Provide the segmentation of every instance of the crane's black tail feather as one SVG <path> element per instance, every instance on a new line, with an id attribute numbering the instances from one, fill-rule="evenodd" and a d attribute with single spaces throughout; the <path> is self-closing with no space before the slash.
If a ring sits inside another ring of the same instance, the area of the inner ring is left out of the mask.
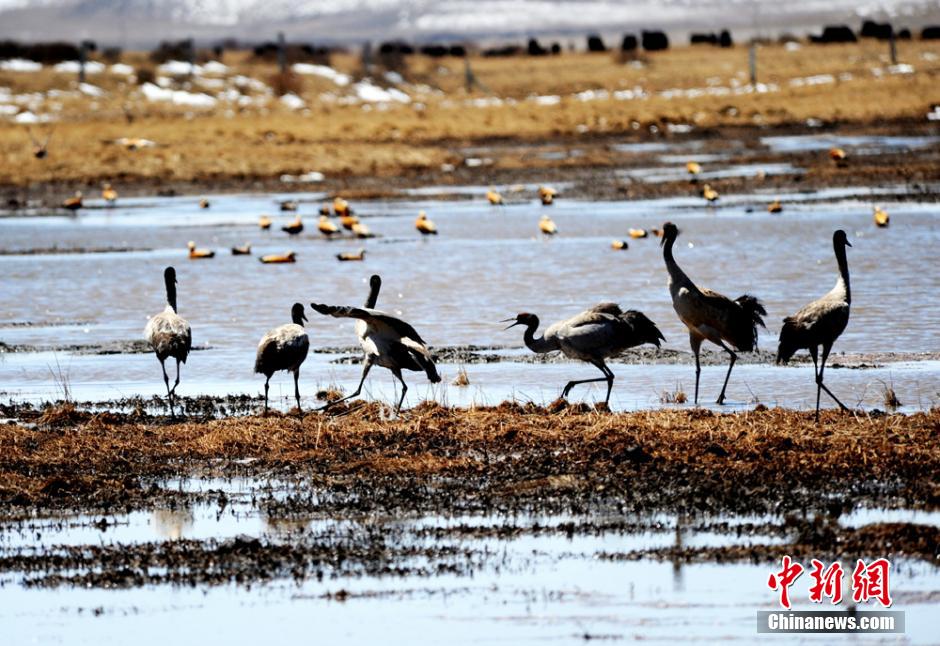
<path id="1" fill-rule="evenodd" d="M 634 310 L 629 310 L 621 315 L 622 319 L 629 324 L 632 329 L 632 334 L 637 346 L 647 342 L 654 345 L 658 348 L 662 346 L 660 342 L 666 340 L 662 333 L 653 321 L 641 312 Z"/>
<path id="2" fill-rule="evenodd" d="M 734 344 L 740 351 L 752 351 L 757 348 L 758 326 L 766 328 L 762 317 L 768 315 L 761 301 L 756 297 L 745 293 L 734 301 L 741 309 L 743 316 L 739 317 L 735 324 L 736 331 L 734 340 Z"/>
<path id="3" fill-rule="evenodd" d="M 803 341 L 800 327 L 796 323 L 794 319 L 788 317 L 783 320 L 783 325 L 781 329 L 776 359 L 776 364 L 786 364 L 799 349 L 806 347 Z"/>

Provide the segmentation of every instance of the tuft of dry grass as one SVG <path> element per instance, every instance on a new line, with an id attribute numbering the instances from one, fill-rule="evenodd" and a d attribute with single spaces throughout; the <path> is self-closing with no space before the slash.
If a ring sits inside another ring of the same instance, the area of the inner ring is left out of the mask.
<path id="1" fill-rule="evenodd" d="M 664 404 L 683 404 L 687 402 L 687 397 L 680 384 L 677 383 L 676 388 L 672 391 L 663 391 L 660 396 L 660 402 Z"/>
<path id="2" fill-rule="evenodd" d="M 461 366 L 459 368 L 456 376 L 452 382 L 452 385 L 462 387 L 470 385 L 470 380 L 465 367 Z"/>

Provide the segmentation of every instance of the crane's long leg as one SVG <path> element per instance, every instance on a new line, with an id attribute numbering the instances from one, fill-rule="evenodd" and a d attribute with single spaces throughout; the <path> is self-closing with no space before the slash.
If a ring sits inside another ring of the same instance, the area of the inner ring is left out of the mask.
<path id="1" fill-rule="evenodd" d="M 596 363 L 591 363 L 604 373 L 604 377 L 591 379 L 569 381 L 563 390 L 561 397 L 566 399 L 570 391 L 575 385 L 604 381 L 608 384 L 607 398 L 604 403 L 609 402 L 609 398 L 611 393 L 613 383 L 614 375 L 602 360 Z"/>
<path id="2" fill-rule="evenodd" d="M 814 366 L 814 376 L 817 386 L 817 392 L 815 416 L 815 420 L 818 424 L 819 419 L 820 399 L 821 391 L 818 367 L 818 346 L 813 345 L 808 349 L 812 358 Z"/>
<path id="3" fill-rule="evenodd" d="M 817 381 L 818 387 L 825 391 L 840 407 L 842 411 L 847 411 L 848 409 L 828 388 L 824 383 L 823 378 L 823 374 L 826 362 L 831 349 L 831 345 L 823 345 L 822 355 Z"/>
<path id="4" fill-rule="evenodd" d="M 396 407 L 396 415 L 399 413 L 404 400 L 408 389 L 407 385 L 404 380 L 400 369 L 396 368 L 392 369 L 392 373 L 398 378 L 402 385 L 402 391 L 401 396 Z"/>
<path id="5" fill-rule="evenodd" d="M 269 387 L 270 375 L 266 375 L 266 379 L 264 387 L 265 398 L 264 401 L 264 414 L 267 415 L 268 411 L 268 406 L 269 398 L 268 400 L 269 391 Z"/>
<path id="6" fill-rule="evenodd" d="M 695 358 L 695 378 L 694 401 L 694 405 L 697 405 L 699 389 L 700 372 L 701 372 L 699 355 L 702 341 L 702 338 L 690 331 L 690 345 Z"/>
<path id="7" fill-rule="evenodd" d="M 299 369 L 294 371 L 295 393 L 295 397 L 297 405 L 299 415 L 302 416 L 302 412 L 300 400 L 299 385 Z"/>
<path id="8" fill-rule="evenodd" d="M 360 394 L 365 380 L 372 366 L 372 361 L 368 356 L 364 361 L 363 370 L 360 382 L 356 390 L 349 395 L 340 399 L 330 402 L 316 410 L 322 411 L 327 409 L 334 405 L 356 397 Z"/>
<path id="9" fill-rule="evenodd" d="M 172 396 L 171 390 L 169 384 L 169 378 L 166 372 L 165 367 L 165 361 L 161 359 L 160 361 L 164 379 L 167 391 L 168 398 L 171 398 Z"/>
<path id="10" fill-rule="evenodd" d="M 729 348 L 724 343 L 719 341 L 719 345 L 730 355 L 730 361 L 722 389 L 716 402 L 719 405 L 724 404 L 726 387 L 729 380 L 732 369 L 736 361 L 737 357 L 736 353 Z"/>
<path id="11" fill-rule="evenodd" d="M 176 358 L 176 377 L 174 385 L 171 392 L 175 395 L 175 391 L 180 382 L 180 360 Z"/>

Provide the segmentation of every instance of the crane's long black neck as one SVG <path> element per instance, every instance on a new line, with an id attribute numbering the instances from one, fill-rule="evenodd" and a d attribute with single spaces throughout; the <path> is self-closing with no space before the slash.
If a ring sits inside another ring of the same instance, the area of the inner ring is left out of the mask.
<path id="1" fill-rule="evenodd" d="M 673 246 L 676 239 L 676 235 L 671 235 L 664 240 L 663 249 L 663 255 L 666 266 L 670 276 L 670 284 L 680 285 L 687 284 L 691 284 L 691 282 L 678 265 L 673 256 Z"/>
<path id="2" fill-rule="evenodd" d="M 851 301 L 850 280 L 846 252 L 846 244 L 839 242 L 834 242 L 834 250 L 837 261 L 840 277 L 845 287 L 846 301 L 850 303 Z"/>
<path id="3" fill-rule="evenodd" d="M 365 308 L 369 309 L 373 309 L 376 307 L 377 301 L 381 287 L 381 281 L 375 280 L 370 282 L 370 291 L 365 304 Z"/>
<path id="4" fill-rule="evenodd" d="M 545 340 L 544 335 L 538 338 L 535 337 L 535 332 L 539 325 L 539 319 L 533 316 L 526 328 L 524 335 L 524 342 L 527 347 L 534 352 L 539 353 L 551 352 L 556 349 L 555 345 Z"/>
<path id="5" fill-rule="evenodd" d="M 297 325 L 303 327 L 304 319 L 304 314 L 302 308 L 299 308 L 292 310 L 292 322 Z"/>
<path id="6" fill-rule="evenodd" d="M 176 313 L 177 309 L 177 295 L 175 281 L 171 276 L 165 277 L 165 282 L 167 301 L 168 304 Z"/>

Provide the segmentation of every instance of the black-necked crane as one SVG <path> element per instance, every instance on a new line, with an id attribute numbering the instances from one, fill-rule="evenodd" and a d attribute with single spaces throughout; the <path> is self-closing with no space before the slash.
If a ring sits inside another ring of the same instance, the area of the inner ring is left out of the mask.
<path id="1" fill-rule="evenodd" d="M 188 257 L 191 259 L 209 259 L 215 257 L 215 251 L 208 249 L 197 248 L 195 241 L 189 241 L 187 245 L 188 249 Z"/>
<path id="2" fill-rule="evenodd" d="M 606 405 L 609 401 L 615 376 L 606 364 L 605 359 L 617 356 L 627 349 L 646 343 L 660 347 L 660 341 L 665 339 L 655 324 L 642 313 L 634 310 L 622 311 L 616 303 L 601 303 L 569 319 L 558 322 L 548 327 L 540 338 L 534 337 L 539 324 L 538 316 L 528 313 L 520 313 L 514 318 L 502 322 L 514 321 L 506 330 L 518 325 L 525 325 L 524 344 L 535 353 L 560 351 L 567 357 L 591 363 L 605 375 L 600 378 L 569 381 L 563 389 L 562 398 L 566 398 L 572 387 L 578 384 L 607 381 Z"/>
<path id="3" fill-rule="evenodd" d="M 341 230 L 330 220 L 328 216 L 319 216 L 317 227 L 320 233 L 328 238 L 341 233 Z"/>
<path id="4" fill-rule="evenodd" d="M 824 390 L 844 411 L 846 408 L 824 383 L 823 376 L 825 365 L 833 344 L 845 329 L 849 319 L 851 300 L 850 282 L 846 254 L 846 247 L 851 246 L 844 231 L 838 230 L 833 233 L 833 246 L 839 273 L 835 285 L 827 294 L 803 307 L 794 315 L 784 319 L 779 341 L 777 356 L 777 363 L 785 364 L 799 349 L 807 349 L 813 360 L 817 388 L 816 411 L 816 420 L 818 421 L 821 390 Z M 817 356 L 820 345 L 822 348 L 821 362 L 817 365 Z"/>
<path id="5" fill-rule="evenodd" d="M 268 396 L 270 379 L 275 372 L 286 371 L 293 373 L 295 388 L 295 397 L 299 413 L 301 409 L 299 386 L 299 370 L 309 351 L 309 340 L 303 326 L 306 320 L 303 304 L 295 303 L 292 307 L 291 313 L 292 323 L 279 326 L 267 332 L 258 344 L 254 372 L 266 376 L 264 389 L 265 393 L 265 414 L 268 410 Z"/>
<path id="6" fill-rule="evenodd" d="M 499 192 L 492 188 L 490 188 L 485 195 L 487 199 L 491 205 L 503 205 L 504 203 L 503 198 Z"/>
<path id="7" fill-rule="evenodd" d="M 436 226 L 433 221 L 428 218 L 426 212 L 422 210 L 415 221 L 415 227 L 423 236 L 430 235 L 437 235 L 438 233 Z"/>
<path id="8" fill-rule="evenodd" d="M 374 309 L 381 283 L 379 276 L 373 276 L 370 280 L 370 294 L 365 308 L 334 306 L 312 303 L 310 307 L 321 314 L 341 318 L 351 318 L 356 320 L 356 333 L 365 355 L 360 383 L 353 393 L 343 398 L 327 404 L 323 409 L 359 396 L 366 378 L 374 364 L 389 369 L 402 385 L 402 393 L 395 410 L 400 411 L 408 388 L 402 376 L 402 370 L 424 371 L 431 383 L 439 383 L 441 379 L 425 342 L 411 325 L 398 318 Z"/>
<path id="9" fill-rule="evenodd" d="M 542 233 L 549 236 L 557 234 L 558 230 L 553 220 L 546 215 L 542 215 L 539 221 L 539 228 Z"/>
<path id="10" fill-rule="evenodd" d="M 167 304 L 162 312 L 149 319 L 144 331 L 145 338 L 155 353 L 161 365 L 171 411 L 173 414 L 173 398 L 180 381 L 180 363 L 185 363 L 192 346 L 191 328 L 188 322 L 177 314 L 176 271 L 171 265 L 165 269 L 164 276 Z M 176 380 L 171 389 L 164 362 L 169 358 L 176 359 Z"/>
<path id="11" fill-rule="evenodd" d="M 272 220 L 268 215 L 263 215 L 259 217 L 258 225 L 260 229 L 265 230 L 269 230 L 272 225 Z"/>
<path id="12" fill-rule="evenodd" d="M 76 191 L 72 197 L 65 199 L 62 203 L 62 207 L 69 210 L 75 211 L 83 207 L 83 195 L 81 191 Z"/>
<path id="13" fill-rule="evenodd" d="M 673 246 L 679 232 L 675 224 L 667 221 L 663 226 L 662 246 L 664 259 L 669 275 L 668 285 L 674 308 L 679 318 L 689 329 L 690 345 L 695 357 L 695 404 L 698 397 L 700 370 L 700 348 L 703 341 L 708 340 L 725 350 L 730 355 L 730 362 L 722 389 L 717 400 L 719 405 L 724 402 L 726 389 L 733 366 L 737 358 L 735 351 L 753 351 L 757 346 L 757 325 L 764 326 L 762 317 L 767 314 L 762 304 L 756 297 L 745 294 L 733 300 L 709 289 L 696 286 L 677 264 L 673 256 Z"/>
<path id="14" fill-rule="evenodd" d="M 365 248 L 361 248 L 354 252 L 342 252 L 337 254 L 336 256 L 339 261 L 363 261 L 365 257 Z"/>
<path id="15" fill-rule="evenodd" d="M 702 197 L 708 201 L 709 203 L 713 203 L 718 200 L 720 196 L 718 192 L 707 183 L 702 187 Z"/>
<path id="16" fill-rule="evenodd" d="M 108 204 L 113 205 L 118 198 L 118 193 L 113 187 L 110 183 L 105 183 L 103 187 L 102 193 L 102 197 Z"/>
<path id="17" fill-rule="evenodd" d="M 232 255 L 251 255 L 251 244 L 246 242 L 244 245 L 238 246 L 232 246 L 231 251 Z"/>
<path id="18" fill-rule="evenodd" d="M 297 262 L 297 254 L 292 251 L 288 251 L 287 253 L 270 253 L 259 258 L 260 261 L 267 265 L 278 265 L 286 263 Z"/>
<path id="19" fill-rule="evenodd" d="M 542 204 L 547 206 L 548 205 L 552 205 L 557 194 L 557 190 L 551 187 L 547 186 L 540 186 L 538 189 L 538 193 Z"/>
<path id="20" fill-rule="evenodd" d="M 877 227 L 884 228 L 889 226 L 890 222 L 890 216 L 881 206 L 873 206 L 873 220 Z"/>
<path id="21" fill-rule="evenodd" d="M 298 214 L 293 221 L 281 227 L 281 230 L 291 235 L 297 235 L 303 231 L 304 227 L 301 217 Z"/>

